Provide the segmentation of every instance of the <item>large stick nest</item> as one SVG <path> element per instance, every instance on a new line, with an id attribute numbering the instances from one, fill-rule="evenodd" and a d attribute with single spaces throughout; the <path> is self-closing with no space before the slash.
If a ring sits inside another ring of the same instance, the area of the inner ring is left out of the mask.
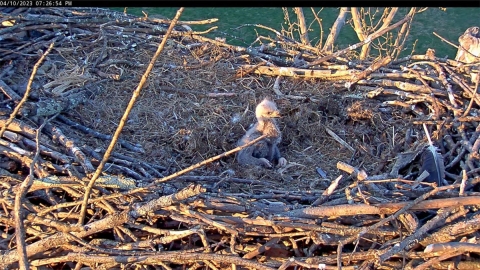
<path id="1" fill-rule="evenodd" d="M 389 56 L 358 62 L 350 49 L 331 57 L 316 49 L 279 36 L 275 43 L 248 49 L 209 39 L 191 31 L 187 25 L 196 22 L 181 22 L 175 27 L 130 114 L 118 142 L 90 196 L 85 225 L 77 225 L 86 184 L 101 160 L 129 102 L 169 25 L 169 21 L 152 18 L 140 18 L 104 9 L 53 9 L 0 9 L 0 66 L 1 109 L 0 126 L 4 128 L 10 116 L 15 116 L 1 138 L 2 202 L 3 210 L 0 222 L 2 233 L 0 264 L 11 269 L 18 267 L 14 201 L 21 193 L 21 185 L 33 172 L 34 180 L 22 204 L 26 237 L 24 241 L 31 266 L 64 269 L 111 269 L 148 267 L 171 269 L 207 267 L 217 269 L 232 267 L 267 269 L 294 266 L 325 269 L 369 267 L 380 269 L 427 267 L 442 269 L 453 262 L 458 269 L 471 269 L 480 265 L 475 255 L 463 260 L 469 252 L 478 252 L 478 246 L 469 247 L 465 242 L 475 243 L 480 222 L 475 205 L 480 204 L 477 191 L 480 139 L 478 82 L 471 81 L 479 66 L 435 57 L 434 52 L 393 60 Z M 283 137 L 280 150 L 289 163 L 285 168 L 266 169 L 238 165 L 233 154 L 213 162 L 165 182 L 161 178 L 235 148 L 237 141 L 254 121 L 254 106 L 266 96 L 273 97 L 283 115 L 279 122 Z M 422 124 L 426 125 L 445 165 L 445 178 L 436 183 L 416 181 L 425 169 L 421 156 L 428 144 Z M 28 83 L 34 66 L 53 41 L 53 48 L 35 72 L 32 84 Z M 30 94 L 16 115 L 12 112 L 29 87 Z"/>

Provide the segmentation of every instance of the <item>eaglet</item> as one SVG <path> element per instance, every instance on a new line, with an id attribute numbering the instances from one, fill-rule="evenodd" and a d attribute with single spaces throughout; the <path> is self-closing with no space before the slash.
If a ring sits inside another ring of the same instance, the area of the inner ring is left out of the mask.
<path id="1" fill-rule="evenodd" d="M 255 113 L 256 115 L 257 121 L 238 142 L 238 146 L 242 146 L 250 142 L 263 135 L 267 135 L 267 137 L 254 144 L 239 151 L 237 155 L 237 159 L 240 164 L 262 166 L 267 168 L 271 168 L 277 164 L 283 168 L 287 163 L 287 160 L 281 156 L 278 146 L 281 140 L 281 133 L 276 122 L 276 118 L 280 117 L 280 114 L 275 103 L 269 99 L 265 98 L 262 102 L 257 105 Z"/>

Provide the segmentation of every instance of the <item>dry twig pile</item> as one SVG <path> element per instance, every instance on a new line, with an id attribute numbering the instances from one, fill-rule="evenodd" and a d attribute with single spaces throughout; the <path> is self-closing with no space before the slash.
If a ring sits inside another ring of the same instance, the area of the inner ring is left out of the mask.
<path id="1" fill-rule="evenodd" d="M 80 210 L 88 181 L 100 163 L 130 97 L 169 26 L 169 21 L 152 18 L 139 18 L 103 9 L 52 9 L 0 9 L 0 75 L 1 103 L 0 130 L 1 204 L 0 227 L 2 231 L 0 266 L 11 269 L 18 267 L 22 247 L 32 267 L 115 269 L 148 266 L 158 269 L 241 267 L 255 269 L 285 269 L 292 266 L 307 268 L 378 269 L 442 269 L 454 264 L 457 269 L 471 269 L 480 267 L 476 252 L 480 217 L 476 208 L 480 203 L 478 190 L 480 133 L 478 82 L 470 79 L 479 66 L 436 57 L 433 52 L 401 58 L 391 55 L 374 59 L 356 60 L 352 51 L 391 30 L 408 24 L 415 10 L 399 21 L 365 37 L 361 43 L 330 54 L 302 42 L 294 41 L 277 32 L 277 39 L 256 47 L 246 48 L 212 40 L 190 30 L 189 25 L 216 21 L 178 22 L 148 78 L 119 139 L 89 197 L 84 221 Z M 231 150 L 253 119 L 252 109 L 263 95 L 273 95 L 282 112 L 283 151 L 290 162 L 287 167 L 270 170 L 237 166 L 232 155 L 204 163 L 195 170 L 181 175 L 168 176 L 189 166 Z M 439 184 L 424 181 L 421 157 L 427 144 L 421 124 L 426 124 L 445 164 L 445 177 Z"/>

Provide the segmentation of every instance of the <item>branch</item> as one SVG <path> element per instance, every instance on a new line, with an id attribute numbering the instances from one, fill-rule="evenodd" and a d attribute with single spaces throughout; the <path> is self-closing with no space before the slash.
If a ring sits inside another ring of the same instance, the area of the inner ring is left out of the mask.
<path id="1" fill-rule="evenodd" d="M 298 23 L 300 28 L 300 38 L 303 44 L 308 45 L 310 45 L 310 43 L 308 35 L 308 27 L 307 29 L 305 18 L 303 13 L 303 9 L 300 7 L 295 7 L 294 9 L 297 16 Z"/>
<path id="2" fill-rule="evenodd" d="M 327 52 L 332 52 L 333 50 L 333 45 L 338 36 L 340 32 L 340 31 L 345 23 L 346 14 L 349 8 L 345 7 L 341 7 L 340 10 L 339 14 L 331 29 L 330 33 L 324 45 L 323 50 Z"/>
<path id="3" fill-rule="evenodd" d="M 15 196 L 14 211 L 16 238 L 17 249 L 18 251 L 20 269 L 29 269 L 29 265 L 27 256 L 27 252 L 25 244 L 25 236 L 24 217 L 24 213 L 22 205 L 24 202 L 25 196 L 28 190 L 33 182 L 34 175 L 33 175 L 35 163 L 38 161 L 40 153 L 40 144 L 39 142 L 40 134 L 43 128 L 51 118 L 49 120 L 44 122 L 37 130 L 37 134 L 36 139 L 37 143 L 35 156 L 30 164 L 29 169 L 29 174 L 22 183 L 20 187 Z"/>
<path id="4" fill-rule="evenodd" d="M 311 67 L 322 63 L 335 57 L 337 57 L 347 52 L 355 49 L 367 43 L 369 43 L 374 39 L 379 37 L 389 31 L 396 28 L 407 21 L 413 16 L 409 13 L 406 17 L 394 24 L 389 27 L 380 30 L 370 35 L 363 41 L 348 47 L 335 53 L 328 55 L 308 64 L 307 63 L 307 67 Z"/>
<path id="5" fill-rule="evenodd" d="M 345 216 L 381 214 L 391 214 L 406 206 L 409 202 L 402 202 L 398 203 L 389 203 L 370 205 L 363 204 L 327 206 L 317 207 L 310 207 L 302 209 L 293 210 L 288 212 L 279 214 L 281 216 L 304 218 L 310 218 L 334 216 Z M 480 204 L 480 196 L 471 196 L 465 197 L 429 200 L 421 202 L 411 207 L 410 210 L 415 211 L 423 211 L 448 207 L 461 206 Z"/>

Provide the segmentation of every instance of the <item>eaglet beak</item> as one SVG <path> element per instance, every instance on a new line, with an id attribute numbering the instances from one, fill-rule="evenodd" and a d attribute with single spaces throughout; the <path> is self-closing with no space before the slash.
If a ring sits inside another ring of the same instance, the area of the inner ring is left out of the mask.
<path id="1" fill-rule="evenodd" d="M 273 111 L 270 115 L 270 117 L 274 118 L 278 118 L 282 116 L 281 115 L 279 111 Z"/>

